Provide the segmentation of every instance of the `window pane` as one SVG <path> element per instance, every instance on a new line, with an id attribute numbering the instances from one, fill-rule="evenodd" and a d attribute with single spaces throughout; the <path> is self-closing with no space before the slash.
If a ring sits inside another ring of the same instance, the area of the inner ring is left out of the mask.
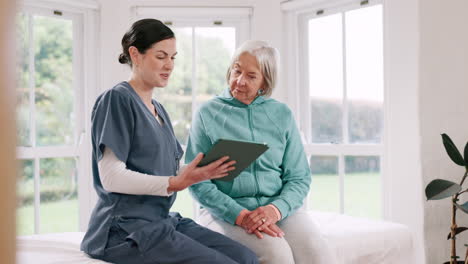
<path id="1" fill-rule="evenodd" d="M 188 27 L 186 28 L 172 28 L 177 38 L 177 52 L 174 69 L 169 80 L 168 86 L 163 88 L 156 88 L 154 94 L 154 98 L 163 104 L 171 119 L 175 134 L 180 143 L 184 145 L 187 145 L 189 125 L 191 121 L 192 113 L 191 109 L 192 107 L 192 28 Z"/>
<path id="2" fill-rule="evenodd" d="M 334 156 L 310 156 L 310 166 L 312 174 L 312 181 L 309 199 L 310 207 L 314 210 L 335 212 L 339 212 L 339 189 L 338 166 L 338 157 Z"/>
<path id="3" fill-rule="evenodd" d="M 353 216 L 373 218 L 381 218 L 381 188 L 380 165 L 380 158 L 377 156 L 345 156 L 345 190 L 344 194 L 345 200 L 345 213 Z"/>
<path id="4" fill-rule="evenodd" d="M 17 193 L 18 197 L 17 212 L 17 235 L 29 235 L 34 234 L 34 160 L 19 160 L 19 168 L 18 170 L 19 176 L 17 184 Z"/>
<path id="5" fill-rule="evenodd" d="M 193 100 L 197 106 L 210 99 L 215 95 L 220 93 L 227 87 L 227 83 L 225 79 L 226 71 L 235 48 L 235 28 L 225 27 L 188 27 L 184 28 L 173 28 L 177 38 L 177 49 L 178 53 L 174 69 L 168 87 L 161 89 L 156 89 L 154 97 L 162 103 L 170 115 L 176 136 L 181 144 L 186 145 L 192 118 Z M 187 217 L 193 217 L 193 206 L 191 197 L 187 189 L 178 193 L 178 196 L 171 210 L 176 211 Z M 192 29 L 195 33 L 196 49 L 196 65 L 194 70 L 192 63 L 193 57 L 193 38 Z M 196 80 L 193 79 L 195 73 Z"/>
<path id="6" fill-rule="evenodd" d="M 31 146 L 30 137 L 30 102 L 29 97 L 30 91 L 29 60 L 29 44 L 30 40 L 29 35 L 30 30 L 29 23 L 29 16 L 20 12 L 16 19 L 16 53 L 17 57 L 16 70 L 17 98 L 17 144 L 20 146 Z"/>
<path id="7" fill-rule="evenodd" d="M 198 106 L 212 98 L 217 94 L 221 94 L 228 86 L 226 79 L 226 73 L 230 63 L 230 60 L 234 52 L 236 40 L 235 32 L 235 28 L 231 27 L 198 27 L 195 29 L 197 53 L 196 55 L 197 61 L 197 69 L 196 98 L 197 106 Z"/>
<path id="8" fill-rule="evenodd" d="M 317 143 L 327 143 L 331 142 L 342 143 L 342 112 L 343 80 L 342 23 L 341 14 L 337 14 L 319 18 L 313 19 L 309 21 L 309 37 L 308 41 L 309 49 L 309 90 L 310 94 L 312 126 L 312 142 Z"/>
<path id="9" fill-rule="evenodd" d="M 35 95 L 37 131 L 37 146 L 60 145 L 69 145 L 74 143 L 74 124 L 73 102 L 74 94 L 72 84 L 73 79 L 72 60 L 73 51 L 72 22 L 68 20 L 38 16 L 34 16 L 35 74 L 35 85 L 36 83 Z"/>
<path id="10" fill-rule="evenodd" d="M 349 101 L 349 143 L 380 143 L 382 138 L 383 116 L 382 112 L 383 106 L 383 44 L 382 21 L 382 9 L 381 5 L 377 5 L 371 7 L 354 10 L 346 13 L 346 56 L 347 84 L 347 93 Z"/>
<path id="11" fill-rule="evenodd" d="M 40 189 L 40 197 L 41 201 L 40 210 L 40 229 L 41 233 L 67 232 L 78 231 L 78 210 L 77 187 L 77 179 L 78 175 L 76 165 L 75 158 L 47 158 L 40 160 L 40 176 L 41 180 Z"/>

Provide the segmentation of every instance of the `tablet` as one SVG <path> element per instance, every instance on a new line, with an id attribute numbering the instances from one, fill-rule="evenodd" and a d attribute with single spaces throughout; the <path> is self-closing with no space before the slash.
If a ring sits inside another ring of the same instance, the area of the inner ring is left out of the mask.
<path id="1" fill-rule="evenodd" d="M 219 139 L 214 145 L 208 153 L 206 153 L 204 157 L 198 165 L 199 166 L 204 166 L 224 156 L 229 156 L 229 160 L 236 160 L 235 170 L 228 172 L 229 174 L 225 177 L 216 179 L 216 180 L 229 181 L 233 180 L 237 176 L 254 161 L 268 149 L 267 144 L 263 143 L 222 139 Z"/>

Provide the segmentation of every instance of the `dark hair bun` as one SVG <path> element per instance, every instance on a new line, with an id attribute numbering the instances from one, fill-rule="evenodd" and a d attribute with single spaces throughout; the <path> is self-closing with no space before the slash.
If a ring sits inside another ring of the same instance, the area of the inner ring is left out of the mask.
<path id="1" fill-rule="evenodd" d="M 128 63 L 128 59 L 126 55 L 123 53 L 120 54 L 118 59 L 121 64 L 126 64 Z"/>
<path id="2" fill-rule="evenodd" d="M 140 54 L 144 54 L 147 50 L 151 48 L 153 44 L 166 39 L 174 38 L 174 34 L 172 30 L 160 21 L 155 19 L 150 19 L 148 18 L 139 20 L 133 23 L 131 27 L 124 35 L 121 42 L 122 46 L 122 53 L 119 57 L 119 62 L 123 64 L 127 64 L 132 66 L 131 58 L 128 51 L 131 46 L 135 46 Z"/>

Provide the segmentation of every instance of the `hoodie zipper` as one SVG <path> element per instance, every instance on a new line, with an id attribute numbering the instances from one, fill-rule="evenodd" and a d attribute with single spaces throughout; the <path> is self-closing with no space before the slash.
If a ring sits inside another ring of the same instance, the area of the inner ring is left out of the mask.
<path id="1" fill-rule="evenodd" d="M 257 204 L 257 208 L 259 206 L 259 202 L 257 196 L 256 198 L 256 194 L 258 194 L 259 190 L 259 185 L 256 172 L 257 165 L 257 161 L 254 161 L 252 168 L 252 173 L 254 177 L 255 181 L 254 188 L 255 186 L 255 191 L 254 191 L 256 199 Z M 248 114 L 249 126 L 251 134 L 252 141 L 256 142 L 255 141 L 255 137 L 253 128 L 252 115 L 252 109 L 250 104 L 248 107 Z"/>

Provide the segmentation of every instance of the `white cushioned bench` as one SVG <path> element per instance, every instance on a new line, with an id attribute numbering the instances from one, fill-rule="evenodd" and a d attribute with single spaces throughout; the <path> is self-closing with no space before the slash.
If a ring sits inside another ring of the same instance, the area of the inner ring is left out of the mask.
<path id="1" fill-rule="evenodd" d="M 395 223 L 354 217 L 332 213 L 327 213 L 312 211 L 313 216 L 321 231 L 324 236 L 334 248 L 339 261 L 344 264 L 393 264 L 412 263 L 414 251 L 412 235 L 408 227 Z"/>
<path id="2" fill-rule="evenodd" d="M 406 226 L 388 222 L 371 220 L 332 213 L 310 211 L 323 234 L 335 251 L 339 261 L 343 264 L 393 264 L 410 263 L 412 259 L 413 249 L 411 232 Z M 92 259 L 78 249 L 84 233 L 78 232 L 46 234 L 17 237 L 17 264 L 88 264 L 107 263 L 102 261 Z"/>

